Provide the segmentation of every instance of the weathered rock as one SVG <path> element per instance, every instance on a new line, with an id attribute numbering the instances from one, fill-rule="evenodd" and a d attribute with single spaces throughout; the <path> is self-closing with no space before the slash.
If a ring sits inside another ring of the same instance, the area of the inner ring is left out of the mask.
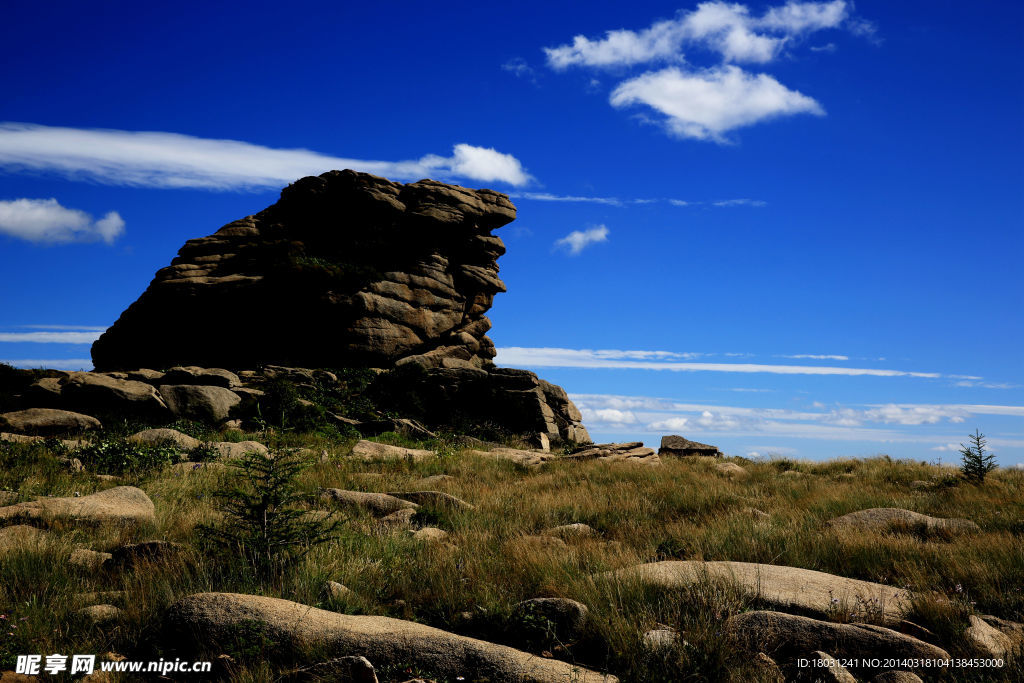
<path id="1" fill-rule="evenodd" d="M 538 467 L 546 462 L 550 461 L 556 456 L 519 449 L 499 447 L 488 450 L 469 450 L 468 453 L 479 457 L 508 461 L 524 467 Z"/>
<path id="2" fill-rule="evenodd" d="M 228 460 L 238 459 L 249 453 L 255 453 L 265 456 L 269 456 L 269 449 L 264 445 L 255 441 L 243 441 L 239 442 L 212 442 L 208 445 L 217 452 L 221 458 Z"/>
<path id="3" fill-rule="evenodd" d="M 119 378 L 96 372 L 72 372 L 62 383 L 60 405 L 66 409 L 87 411 L 105 415 L 128 415 L 153 419 L 166 416 L 168 412 L 167 407 L 155 388 L 148 383 Z"/>
<path id="4" fill-rule="evenodd" d="M 773 659 L 763 652 L 758 652 L 752 659 L 753 668 L 758 674 L 758 680 L 762 683 L 786 683 L 786 680 L 779 666 Z"/>
<path id="5" fill-rule="evenodd" d="M 359 508 L 367 511 L 376 516 L 385 516 L 400 510 L 416 510 L 419 506 L 415 503 L 382 493 L 373 493 L 345 490 L 332 488 L 322 490 L 322 495 L 343 506 Z"/>
<path id="6" fill-rule="evenodd" d="M 203 385 L 160 385 L 159 390 L 160 395 L 170 410 L 176 417 L 193 419 L 212 424 L 219 424 L 229 417 L 233 409 L 241 403 L 241 398 L 233 392 L 222 387 Z"/>
<path id="7" fill-rule="evenodd" d="M 165 373 L 163 372 L 145 368 L 140 368 L 126 373 L 127 379 L 134 381 L 138 381 L 153 384 L 159 384 Z"/>
<path id="8" fill-rule="evenodd" d="M 602 577 L 624 581 L 633 581 L 672 589 L 695 585 L 705 581 L 728 581 L 773 607 L 783 610 L 793 609 L 805 613 L 827 616 L 839 609 L 848 614 L 867 616 L 884 623 L 897 623 L 911 608 L 912 593 L 902 589 L 801 568 L 753 563 L 722 561 L 663 561 L 639 565 L 607 573 Z"/>
<path id="9" fill-rule="evenodd" d="M 660 459 L 654 450 L 643 446 L 643 442 L 626 442 L 592 445 L 583 447 L 566 456 L 562 457 L 563 460 L 587 460 L 594 459 L 607 462 L 631 462 L 650 465 L 661 465 Z"/>
<path id="10" fill-rule="evenodd" d="M 647 630 L 642 637 L 642 643 L 647 650 L 656 651 L 672 648 L 676 646 L 681 640 L 679 632 L 674 629 L 665 628 Z"/>
<path id="11" fill-rule="evenodd" d="M 907 530 L 919 528 L 929 531 L 941 531 L 957 533 L 979 531 L 978 525 L 966 519 L 948 519 L 932 517 L 900 508 L 873 508 L 850 513 L 829 521 L 831 527 L 838 530 L 869 531 Z"/>
<path id="12" fill-rule="evenodd" d="M 38 547 L 47 537 L 47 532 L 32 526 L 21 524 L 0 528 L 0 555 L 15 550 Z"/>
<path id="13" fill-rule="evenodd" d="M 92 523 L 150 524 L 155 522 L 153 503 L 141 489 L 129 486 L 119 486 L 92 494 L 79 497 L 65 497 L 41 498 L 34 501 L 24 502 L 0 508 L 0 519 L 15 520 L 37 520 L 44 523 L 55 518 Z"/>
<path id="14" fill-rule="evenodd" d="M 342 615 L 271 597 L 220 593 L 204 593 L 187 597 L 174 604 L 168 611 L 169 626 L 174 640 L 200 644 L 220 641 L 236 631 L 241 624 L 261 623 L 266 625 L 267 641 L 286 651 L 300 643 L 325 652 L 337 652 L 352 656 L 362 656 L 382 667 L 400 664 L 428 670 L 442 677 L 453 677 L 468 674 L 496 682 L 539 683 L 577 681 L 581 683 L 610 682 L 617 680 L 561 661 L 546 659 L 511 648 L 457 635 L 417 623 L 384 617 Z"/>
<path id="15" fill-rule="evenodd" d="M 822 683 L 857 683 L 856 679 L 849 671 L 849 670 L 833 657 L 827 653 L 822 651 L 816 651 L 812 653 L 811 662 L 816 679 Z"/>
<path id="16" fill-rule="evenodd" d="M 116 606 L 105 604 L 87 606 L 76 611 L 77 613 L 85 617 L 95 626 L 103 626 L 119 620 L 124 612 Z"/>
<path id="17" fill-rule="evenodd" d="M 450 494 L 438 491 L 408 491 L 404 492 L 389 492 L 388 495 L 422 505 L 426 504 L 437 507 L 447 507 L 459 510 L 473 510 L 476 506 Z"/>
<path id="18" fill-rule="evenodd" d="M 0 414 L 0 428 L 7 429 L 17 433 L 47 436 L 69 433 L 79 433 L 102 428 L 100 421 L 93 417 L 79 413 L 63 410 L 44 408 L 32 408 L 23 410 Z"/>
<path id="19" fill-rule="evenodd" d="M 18 500 L 19 496 L 18 492 L 14 491 L 8 491 L 4 490 L 0 492 L 0 506 L 3 506 L 12 504 Z"/>
<path id="20" fill-rule="evenodd" d="M 421 487 L 426 487 L 444 485 L 455 482 L 456 478 L 450 475 L 444 474 L 437 474 L 424 477 L 413 482 L 413 485 Z"/>
<path id="21" fill-rule="evenodd" d="M 530 630 L 539 631 L 544 636 L 553 635 L 558 641 L 565 642 L 575 641 L 582 636 L 587 623 L 588 609 L 584 604 L 567 598 L 533 598 L 518 603 L 513 609 L 512 617 Z"/>
<path id="22" fill-rule="evenodd" d="M 425 527 L 412 532 L 412 537 L 418 541 L 428 543 L 444 543 L 450 535 L 444 530 L 432 527 Z"/>
<path id="23" fill-rule="evenodd" d="M 406 527 L 412 524 L 412 520 L 416 514 L 416 509 L 412 508 L 404 508 L 379 518 L 377 522 L 389 527 Z"/>
<path id="24" fill-rule="evenodd" d="M 352 591 L 341 583 L 329 580 L 324 583 L 324 593 L 330 598 L 336 600 L 343 599 L 351 595 Z"/>
<path id="25" fill-rule="evenodd" d="M 590 538 L 595 537 L 599 534 L 591 527 L 581 522 L 557 526 L 546 530 L 543 533 L 547 535 L 558 537 L 564 540 L 567 539 Z"/>
<path id="26" fill-rule="evenodd" d="M 196 366 L 178 366 L 170 369 L 159 380 L 160 384 L 179 385 L 206 385 L 234 389 L 242 386 L 241 380 L 237 374 L 221 368 L 204 368 Z"/>
<path id="27" fill-rule="evenodd" d="M 434 459 L 438 455 L 432 451 L 421 449 L 412 449 L 375 442 L 360 440 L 355 445 L 350 453 L 351 457 L 359 458 L 365 460 L 405 460 L 416 461 Z"/>
<path id="28" fill-rule="evenodd" d="M 668 435 L 662 437 L 661 443 L 658 452 L 658 456 L 675 456 L 680 457 L 695 456 L 720 456 L 721 453 L 717 447 L 689 440 L 681 436 L 675 435 Z"/>
<path id="29" fill-rule="evenodd" d="M 170 445 L 185 451 L 194 449 L 201 445 L 200 441 L 177 430 L 166 428 L 160 428 L 156 429 L 146 429 L 130 436 L 129 440 L 153 446 Z"/>
<path id="30" fill-rule="evenodd" d="M 974 650 L 984 657 L 991 658 L 1002 658 L 1013 652 L 1014 644 L 1010 636 L 995 628 L 976 615 L 970 615 L 969 620 L 970 625 L 964 634 L 967 641 Z"/>
<path id="31" fill-rule="evenodd" d="M 766 651 L 792 656 L 799 656 L 818 650 L 830 652 L 841 658 L 848 659 L 890 658 L 916 660 L 949 659 L 949 654 L 940 648 L 884 627 L 865 624 L 843 624 L 821 621 L 801 616 L 768 611 L 750 611 L 733 616 L 726 621 L 725 629 L 731 641 L 740 649 L 751 652 Z"/>
<path id="32" fill-rule="evenodd" d="M 109 553 L 96 551 L 89 549 L 77 549 L 72 551 L 68 561 L 69 565 L 89 570 L 96 570 L 102 568 L 113 556 Z"/>
<path id="33" fill-rule="evenodd" d="M 747 470 L 738 464 L 730 462 L 724 462 L 715 464 L 715 469 L 721 474 L 732 479 L 744 479 L 750 475 Z"/>

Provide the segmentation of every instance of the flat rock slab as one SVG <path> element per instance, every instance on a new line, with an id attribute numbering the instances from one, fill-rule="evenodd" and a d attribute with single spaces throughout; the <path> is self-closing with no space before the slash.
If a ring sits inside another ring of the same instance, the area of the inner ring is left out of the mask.
<path id="1" fill-rule="evenodd" d="M 130 436 L 128 440 L 152 446 L 170 445 L 185 450 L 191 450 L 196 448 L 201 445 L 200 441 L 177 430 L 166 428 L 159 428 L 155 429 L 149 429 L 138 432 Z"/>
<path id="2" fill-rule="evenodd" d="M 406 460 L 419 461 L 437 458 L 437 453 L 428 450 L 407 448 L 363 440 L 359 440 L 354 446 L 350 455 L 353 457 L 365 460 Z"/>
<path id="3" fill-rule="evenodd" d="M 360 508 L 369 511 L 375 516 L 386 516 L 401 510 L 416 510 L 419 506 L 413 502 L 395 497 L 390 494 L 353 491 L 331 488 L 322 490 L 323 496 L 344 506 Z"/>
<path id="4" fill-rule="evenodd" d="M 481 457 L 512 462 L 517 465 L 528 467 L 538 467 L 556 458 L 552 455 L 533 451 L 518 449 L 499 447 L 487 451 L 483 450 L 469 450 L 468 453 Z"/>
<path id="5" fill-rule="evenodd" d="M 46 408 L 31 408 L 29 409 L 0 414 L 0 427 L 17 433 L 47 436 L 66 433 L 78 433 L 102 428 L 100 421 L 93 417 L 79 413 L 69 411 Z"/>
<path id="6" fill-rule="evenodd" d="M 825 651 L 840 659 L 859 659 L 882 658 L 929 660 L 949 659 L 950 655 L 942 649 L 907 635 L 879 626 L 864 624 L 841 624 L 817 620 L 806 617 L 769 611 L 752 611 L 729 617 L 724 627 L 730 640 L 741 649 L 751 652 L 766 651 L 795 657 L 816 651 Z"/>
<path id="7" fill-rule="evenodd" d="M 220 457 L 229 460 L 238 459 L 244 456 L 248 453 L 256 453 L 263 456 L 267 456 L 269 452 L 268 448 L 261 443 L 254 441 L 243 441 L 239 442 L 211 442 L 209 445 L 219 453 Z"/>
<path id="8" fill-rule="evenodd" d="M 422 505 L 422 504 L 431 505 L 437 507 L 448 507 L 460 510 L 473 510 L 476 506 L 448 493 L 437 491 L 409 491 L 407 492 L 388 492 L 388 495 Z"/>
<path id="9" fill-rule="evenodd" d="M 45 523 L 52 519 L 67 519 L 73 521 L 93 523 L 150 524 L 155 523 L 155 511 L 153 503 L 142 489 L 129 486 L 119 486 L 89 495 L 78 497 L 63 497 L 41 498 L 34 501 L 24 502 L 0 508 L 0 520 L 11 519 L 37 520 Z"/>
<path id="10" fill-rule="evenodd" d="M 980 531 L 980 527 L 972 521 L 964 519 L 950 519 L 933 517 L 908 510 L 897 508 L 873 508 L 850 513 L 834 519 L 828 523 L 834 529 L 861 531 L 887 531 L 895 529 L 920 527 L 930 531 L 939 530 L 957 532 L 971 532 Z"/>
<path id="11" fill-rule="evenodd" d="M 886 623 L 897 623 L 911 608 L 912 595 L 909 591 L 876 583 L 847 578 L 807 569 L 766 564 L 724 561 L 662 561 L 635 566 L 608 573 L 601 576 L 621 580 L 636 581 L 666 588 L 679 588 L 697 584 L 705 580 L 722 580 L 734 582 L 742 589 L 780 610 L 794 610 L 825 616 L 839 610 L 857 615 L 868 613 Z"/>
<path id="12" fill-rule="evenodd" d="M 227 642 L 240 626 L 258 621 L 266 625 L 268 641 L 289 649 L 302 643 L 326 652 L 365 657 L 379 667 L 398 665 L 411 666 L 444 677 L 464 676 L 468 674 L 497 683 L 598 683 L 614 683 L 616 679 L 561 661 L 543 658 L 516 649 L 454 634 L 417 623 L 385 617 L 343 615 L 276 598 L 226 593 L 201 593 L 181 599 L 168 610 L 168 620 L 171 629 L 197 643 Z"/>
<path id="13" fill-rule="evenodd" d="M 643 446 L 643 442 L 624 442 L 592 445 L 559 459 L 568 460 L 587 460 L 594 459 L 606 462 L 631 462 L 650 465 L 657 465 L 661 464 L 660 458 L 654 450 Z"/>

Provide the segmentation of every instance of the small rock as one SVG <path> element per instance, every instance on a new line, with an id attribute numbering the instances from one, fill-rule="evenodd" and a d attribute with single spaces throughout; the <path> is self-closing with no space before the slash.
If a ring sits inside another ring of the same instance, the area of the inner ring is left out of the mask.
<path id="1" fill-rule="evenodd" d="M 366 510 L 375 516 L 389 515 L 398 511 L 409 509 L 415 511 L 419 506 L 415 503 L 388 494 L 353 491 L 332 488 L 322 490 L 321 495 L 335 502 L 347 507 L 353 507 Z"/>
<path id="2" fill-rule="evenodd" d="M 741 466 L 735 463 L 729 462 L 724 462 L 722 463 L 718 463 L 714 466 L 718 472 L 732 479 L 742 479 L 747 477 L 749 473 Z"/>
<path id="3" fill-rule="evenodd" d="M 166 428 L 161 428 L 157 429 L 149 429 L 138 432 L 130 436 L 128 440 L 154 446 L 170 445 L 185 450 L 191 450 L 200 446 L 201 442 L 198 440 L 177 430 Z"/>
<path id="4" fill-rule="evenodd" d="M 238 459 L 249 453 L 256 453 L 266 457 L 269 453 L 268 447 L 256 441 L 243 441 L 241 442 L 211 442 L 209 445 L 219 453 L 220 457 L 227 460 Z"/>
<path id="5" fill-rule="evenodd" d="M 425 487 L 449 484 L 456 481 L 455 477 L 445 474 L 438 474 L 422 478 L 413 482 L 413 485 Z"/>
<path id="6" fill-rule="evenodd" d="M 378 519 L 378 522 L 384 525 L 400 527 L 411 525 L 412 520 L 416 513 L 416 510 L 412 508 L 401 509 Z"/>
<path id="7" fill-rule="evenodd" d="M 758 652 L 752 660 L 753 667 L 759 675 L 758 680 L 764 683 L 786 683 L 786 680 L 779 666 L 773 659 L 763 652 Z"/>
<path id="8" fill-rule="evenodd" d="M 853 675 L 833 657 L 822 651 L 815 651 L 812 656 L 812 665 L 817 679 L 824 683 L 858 683 Z"/>
<path id="9" fill-rule="evenodd" d="M 18 492 L 14 491 L 0 491 L 0 506 L 4 506 L 9 505 L 14 503 L 18 500 L 19 496 Z"/>
<path id="10" fill-rule="evenodd" d="M 339 582 L 329 580 L 324 583 L 324 593 L 330 598 L 336 600 L 344 599 L 352 594 L 351 590 Z"/>
<path id="11" fill-rule="evenodd" d="M 44 408 L 33 408 L 24 410 L 0 414 L 0 426 L 17 433 L 47 436 L 65 433 L 78 433 L 102 428 L 100 421 L 90 416 L 70 411 Z"/>
<path id="12" fill-rule="evenodd" d="M 654 651 L 672 648 L 676 646 L 680 641 L 680 636 L 677 630 L 667 628 L 647 630 L 642 637 L 642 643 L 647 650 Z"/>
<path id="13" fill-rule="evenodd" d="M 231 412 L 242 402 L 238 395 L 226 388 L 206 385 L 164 385 L 159 386 L 159 393 L 169 409 L 176 417 L 194 419 L 211 424 L 219 424 L 230 417 Z"/>
<path id="14" fill-rule="evenodd" d="M 446 531 L 432 527 L 425 527 L 412 532 L 412 536 L 418 541 L 432 543 L 438 543 L 446 541 L 449 535 Z"/>
<path id="15" fill-rule="evenodd" d="M 420 461 L 437 458 L 437 454 L 428 450 L 407 448 L 375 442 L 361 440 L 356 443 L 351 452 L 351 457 L 367 460 L 399 460 Z"/>
<path id="16" fill-rule="evenodd" d="M 588 610 L 584 604 L 567 598 L 534 598 L 518 603 L 513 609 L 513 617 L 533 630 L 542 632 L 546 635 L 551 635 L 563 642 L 575 641 L 582 636 L 586 625 Z"/>
<path id="17" fill-rule="evenodd" d="M 971 615 L 969 619 L 970 627 L 965 631 L 965 636 L 968 642 L 978 653 L 990 658 L 1003 658 L 1013 650 L 1013 640 L 1006 634 L 990 625 L 976 615 Z"/>
<path id="18" fill-rule="evenodd" d="M 389 492 L 388 495 L 415 503 L 421 505 L 431 505 L 437 507 L 447 507 L 459 510 L 474 510 L 476 506 L 461 499 L 444 492 L 436 491 L 409 491 L 405 492 Z"/>
<path id="19" fill-rule="evenodd" d="M 557 537 L 564 540 L 568 539 L 589 538 L 595 537 L 599 534 L 591 527 L 582 523 L 572 523 L 549 528 L 542 533 L 549 536 Z"/>
<path id="20" fill-rule="evenodd" d="M 100 626 L 106 625 L 120 619 L 124 611 L 115 606 L 107 604 L 87 606 L 76 611 L 91 621 L 93 625 Z"/>
<path id="21" fill-rule="evenodd" d="M 90 570 L 94 570 L 102 568 L 112 557 L 111 553 L 101 552 L 88 549 L 77 549 L 72 551 L 68 561 L 69 565 Z"/>

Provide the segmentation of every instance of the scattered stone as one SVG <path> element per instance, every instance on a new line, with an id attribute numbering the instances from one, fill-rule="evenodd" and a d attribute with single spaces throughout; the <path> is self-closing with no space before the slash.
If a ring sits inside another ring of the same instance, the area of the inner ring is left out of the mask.
<path id="1" fill-rule="evenodd" d="M 0 528 L 0 555 L 16 550 L 32 547 L 37 547 L 46 540 L 48 533 L 34 526 L 19 524 Z"/>
<path id="2" fill-rule="evenodd" d="M 219 424 L 231 416 L 231 412 L 241 403 L 241 398 L 233 392 L 223 387 L 200 385 L 161 385 L 158 392 L 169 409 L 176 417 L 197 420 L 211 424 Z"/>
<path id="3" fill-rule="evenodd" d="M 980 531 L 978 525 L 967 519 L 948 519 L 932 517 L 908 510 L 897 508 L 872 508 L 850 513 L 834 519 L 828 523 L 833 529 L 857 531 L 885 531 L 921 528 L 930 531 L 944 531 L 958 533 Z"/>
<path id="4" fill-rule="evenodd" d="M 46 408 L 32 408 L 28 409 L 0 414 L 0 427 L 19 433 L 44 436 L 50 436 L 65 433 L 78 433 L 102 428 L 100 421 L 93 417 L 79 413 L 62 410 Z"/>
<path id="5" fill-rule="evenodd" d="M 4 506 L 12 504 L 18 500 L 19 496 L 18 492 L 14 491 L 0 491 L 0 506 Z"/>
<path id="6" fill-rule="evenodd" d="M 288 681 L 330 681 L 334 683 L 379 683 L 373 666 L 365 657 L 357 656 L 344 656 L 331 659 L 284 673 L 283 680 Z"/>
<path id="7" fill-rule="evenodd" d="M 456 478 L 450 475 L 444 474 L 438 474 L 425 477 L 415 481 L 412 485 L 426 487 L 450 484 L 456 481 Z"/>
<path id="8" fill-rule="evenodd" d="M 401 527 L 405 527 L 411 525 L 412 521 L 416 514 L 416 510 L 412 508 L 405 508 L 392 513 L 378 519 L 378 522 L 386 526 Z"/>
<path id="9" fill-rule="evenodd" d="M 896 670 L 891 670 L 879 674 L 872 679 L 872 683 L 923 683 L 922 679 L 918 676 L 910 671 Z"/>
<path id="10" fill-rule="evenodd" d="M 149 383 L 118 378 L 95 372 L 72 372 L 62 383 L 60 402 L 62 406 L 70 409 L 96 411 L 103 414 L 128 415 L 152 419 L 164 417 L 169 413 L 167 407 L 155 388 Z"/>
<path id="11" fill-rule="evenodd" d="M 970 625 L 965 633 L 965 637 L 970 645 L 980 654 L 988 658 L 1003 658 L 1014 651 L 1014 643 L 1010 636 L 995 628 L 976 615 L 970 615 L 969 620 Z"/>
<path id="12" fill-rule="evenodd" d="M 120 486 L 84 496 L 41 498 L 34 501 L 18 503 L 0 508 L 0 519 L 15 520 L 15 519 L 36 520 L 44 523 L 55 518 L 59 518 L 88 523 L 155 524 L 155 510 L 152 502 L 143 490 L 130 486 Z"/>
<path id="13" fill-rule="evenodd" d="M 419 461 L 436 458 L 438 454 L 428 450 L 407 448 L 375 442 L 361 440 L 356 443 L 351 452 L 350 456 L 366 460 L 400 460 Z"/>
<path id="14" fill-rule="evenodd" d="M 126 569 L 142 562 L 159 562 L 172 560 L 180 557 L 186 549 L 182 544 L 161 540 L 149 540 L 120 547 L 112 551 L 112 558 L 110 564 L 119 568 Z"/>
<path id="15" fill-rule="evenodd" d="M 670 649 L 677 646 L 680 641 L 680 634 L 675 629 L 667 628 L 647 630 L 642 637 L 643 646 L 650 651 L 656 651 Z"/>
<path id="16" fill-rule="evenodd" d="M 786 680 L 781 669 L 773 659 L 763 652 L 758 652 L 754 657 L 752 662 L 754 670 L 759 674 L 758 680 L 764 683 L 786 683 Z"/>
<path id="17" fill-rule="evenodd" d="M 250 453 L 256 453 L 263 456 L 269 456 L 269 449 L 261 443 L 249 440 L 251 441 L 233 442 L 212 442 L 209 444 L 213 449 L 217 451 L 220 457 L 226 460 L 232 460 L 239 459 Z"/>
<path id="18" fill-rule="evenodd" d="M 749 474 L 746 469 L 736 463 L 728 462 L 724 462 L 715 464 L 715 469 L 721 474 L 732 479 L 745 479 Z"/>
<path id="19" fill-rule="evenodd" d="M 448 539 L 449 535 L 446 531 L 432 527 L 425 527 L 410 533 L 415 540 L 427 543 L 443 543 Z"/>
<path id="20" fill-rule="evenodd" d="M 160 384 L 177 385 L 202 385 L 215 386 L 230 389 L 241 387 L 242 383 L 238 375 L 225 369 L 217 368 L 204 368 L 196 366 L 177 366 L 167 371 L 160 380 Z"/>
<path id="21" fill-rule="evenodd" d="M 84 616 L 95 626 L 103 626 L 119 620 L 124 612 L 121 609 L 115 606 L 107 604 L 100 604 L 86 607 L 77 610 L 77 613 Z"/>
<path id="22" fill-rule="evenodd" d="M 72 551 L 68 561 L 69 565 L 89 570 L 96 570 L 102 568 L 112 557 L 111 553 L 100 552 L 89 549 L 77 549 Z"/>
<path id="23" fill-rule="evenodd" d="M 362 656 L 382 667 L 398 665 L 427 669 L 441 677 L 456 677 L 470 672 L 478 678 L 500 681 L 516 681 L 539 683 L 564 683 L 567 679 L 583 683 L 612 683 L 618 680 L 565 662 L 544 658 L 507 647 L 457 635 L 417 623 L 385 617 L 343 615 L 280 599 L 262 596 L 221 593 L 205 593 L 189 596 L 175 603 L 168 611 L 169 635 L 177 642 L 202 644 L 222 640 L 241 625 L 256 622 L 265 624 L 269 642 L 286 650 L 301 644 L 323 651 L 345 652 L 352 656 Z"/>
<path id="24" fill-rule="evenodd" d="M 815 651 L 811 658 L 813 670 L 815 672 L 816 680 L 822 683 L 858 683 L 846 667 L 830 655 L 822 651 Z"/>
<path id="25" fill-rule="evenodd" d="M 229 431 L 242 431 L 243 424 L 243 420 L 237 418 L 235 419 L 226 420 L 221 426 L 221 430 L 226 432 Z M 243 402 L 244 404 L 244 397 Z"/>
<path id="26" fill-rule="evenodd" d="M 660 459 L 653 449 L 644 447 L 642 442 L 627 442 L 625 443 L 613 443 L 593 445 L 583 447 L 566 456 L 558 459 L 567 460 L 583 460 L 594 459 L 607 462 L 631 462 L 649 465 L 661 465 Z"/>
<path id="27" fill-rule="evenodd" d="M 801 568 L 754 563 L 722 561 L 663 561 L 639 565 L 600 575 L 606 578 L 624 581 L 634 581 L 672 589 L 696 585 L 706 581 L 729 581 L 777 609 L 798 611 L 826 617 L 838 610 L 892 624 L 897 623 L 911 608 L 912 593 L 902 589 Z"/>
<path id="28" fill-rule="evenodd" d="M 347 507 L 354 507 L 369 511 L 373 515 L 379 517 L 387 515 L 403 510 L 417 510 L 419 506 L 415 503 L 382 493 L 371 493 L 329 488 L 322 490 L 321 495 Z"/>
<path id="29" fill-rule="evenodd" d="M 661 443 L 658 452 L 658 456 L 675 456 L 679 457 L 698 456 L 720 456 L 721 453 L 717 447 L 689 440 L 681 436 L 675 435 L 668 435 L 662 437 Z"/>
<path id="30" fill-rule="evenodd" d="M 171 445 L 180 449 L 188 451 L 196 448 L 202 445 L 200 441 L 177 430 L 166 428 L 160 428 L 156 429 L 147 429 L 136 433 L 127 438 L 132 441 L 153 446 Z"/>
<path id="31" fill-rule="evenodd" d="M 548 455 L 526 450 L 502 447 L 498 447 L 490 450 L 467 450 L 468 454 L 486 458 L 492 458 L 498 460 L 508 461 L 520 466 L 527 467 L 538 467 L 554 458 L 554 456 Z"/>
<path id="32" fill-rule="evenodd" d="M 557 598 L 533 598 L 518 603 L 513 609 L 512 616 L 529 630 L 538 631 L 545 635 L 553 635 L 559 642 L 570 642 L 578 640 L 584 634 L 589 610 L 584 604 L 571 599 Z"/>
<path id="33" fill-rule="evenodd" d="M 352 595 L 352 591 L 341 583 L 329 580 L 324 583 L 324 593 L 331 599 L 338 600 L 346 598 Z"/>
<path id="34" fill-rule="evenodd" d="M 476 506 L 461 499 L 447 493 L 438 491 L 408 491 L 406 492 L 389 492 L 388 495 L 422 505 L 429 505 L 437 507 L 447 507 L 458 510 L 474 510 Z"/>
<path id="35" fill-rule="evenodd" d="M 821 621 L 802 616 L 760 610 L 737 614 L 726 621 L 725 630 L 735 646 L 748 652 L 769 651 L 795 657 L 817 650 L 828 651 L 843 659 L 889 658 L 927 660 L 948 659 L 950 654 L 940 648 L 884 627 L 865 624 L 843 624 Z"/>
<path id="36" fill-rule="evenodd" d="M 592 538 L 598 536 L 598 532 L 588 525 L 581 523 L 571 523 L 550 528 L 543 532 L 545 535 L 557 537 L 563 540 L 585 538 Z"/>

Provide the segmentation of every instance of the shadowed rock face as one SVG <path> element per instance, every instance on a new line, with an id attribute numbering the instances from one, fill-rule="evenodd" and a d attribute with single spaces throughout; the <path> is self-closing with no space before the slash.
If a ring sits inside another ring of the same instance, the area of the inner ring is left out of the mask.
<path id="1" fill-rule="evenodd" d="M 261 212 L 226 225 L 209 237 L 188 240 L 170 266 L 160 270 L 146 291 L 92 347 L 92 358 L 99 371 L 182 365 L 241 369 L 266 364 L 318 367 L 360 366 L 389 367 L 406 358 L 429 367 L 490 367 L 495 351 L 486 334 L 491 324 L 485 315 L 496 293 L 504 291 L 496 261 L 506 248 L 491 231 L 515 219 L 516 210 L 505 195 L 488 190 L 472 190 L 428 180 L 404 185 L 347 169 L 301 179 L 283 190 L 279 201 Z"/>

